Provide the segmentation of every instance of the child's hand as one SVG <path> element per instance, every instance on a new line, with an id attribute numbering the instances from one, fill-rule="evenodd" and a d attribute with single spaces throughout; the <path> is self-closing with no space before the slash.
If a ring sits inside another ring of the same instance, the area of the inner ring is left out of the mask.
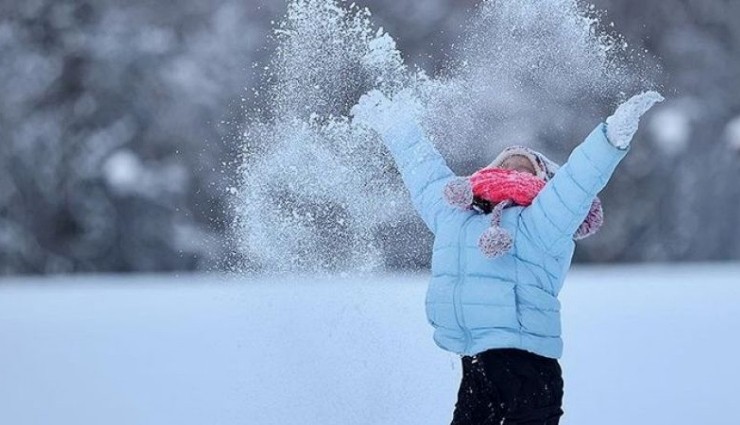
<path id="1" fill-rule="evenodd" d="M 645 113 L 656 104 L 664 100 L 663 96 L 654 91 L 648 91 L 633 97 L 619 106 L 614 114 L 606 119 L 607 129 L 607 138 L 611 144 L 620 149 L 626 149 L 629 145 L 633 137 L 637 130 L 640 118 Z"/>
<path id="2" fill-rule="evenodd" d="M 353 117 L 353 122 L 366 126 L 384 135 L 390 129 L 401 123 L 413 120 L 421 114 L 422 107 L 420 102 L 409 89 L 405 89 L 395 94 L 391 100 L 378 90 L 372 90 L 361 97 L 357 104 L 351 109 L 350 113 Z"/>

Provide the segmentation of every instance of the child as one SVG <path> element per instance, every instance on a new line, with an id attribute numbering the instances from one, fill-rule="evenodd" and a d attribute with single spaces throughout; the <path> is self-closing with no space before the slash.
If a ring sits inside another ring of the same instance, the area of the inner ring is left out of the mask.
<path id="1" fill-rule="evenodd" d="M 596 196 L 605 186 L 616 167 L 627 153 L 641 115 L 664 98 L 654 92 L 646 92 L 627 101 L 604 124 L 600 124 L 571 154 L 566 164 L 560 168 L 538 152 L 520 147 L 507 148 L 492 164 L 467 179 L 457 178 L 425 136 L 416 121 L 422 107 L 409 91 L 401 91 L 389 99 L 376 90 L 364 95 L 352 110 L 354 121 L 378 132 L 391 152 L 418 213 L 435 236 L 431 263 L 432 277 L 426 296 L 426 315 L 434 330 L 434 340 L 439 347 L 462 356 L 463 373 L 452 425 L 506 424 L 557 425 L 562 412 L 563 383 L 559 363 L 562 347 L 558 296 L 574 252 L 574 240 L 592 234 L 600 225 L 601 207 Z"/>

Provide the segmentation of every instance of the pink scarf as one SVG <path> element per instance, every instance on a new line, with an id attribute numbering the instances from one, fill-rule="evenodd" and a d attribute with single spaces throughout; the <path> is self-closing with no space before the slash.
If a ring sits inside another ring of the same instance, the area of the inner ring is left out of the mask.
<path id="1" fill-rule="evenodd" d="M 520 172 L 515 170 L 496 168 L 488 168 L 477 171 L 470 178 L 470 182 L 474 195 L 493 204 L 508 200 L 512 201 L 514 204 L 522 206 L 529 206 L 537 195 L 544 187 L 546 183 L 544 180 L 526 172 Z"/>

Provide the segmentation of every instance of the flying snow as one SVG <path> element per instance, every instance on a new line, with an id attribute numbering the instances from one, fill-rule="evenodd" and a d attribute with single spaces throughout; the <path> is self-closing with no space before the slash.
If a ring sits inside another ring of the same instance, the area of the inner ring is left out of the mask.
<path id="1" fill-rule="evenodd" d="M 232 198 L 235 219 L 233 229 L 245 262 L 244 271 L 295 272 L 378 271 L 393 253 L 384 252 L 387 238 L 405 238 L 410 251 L 428 252 L 431 238 L 415 214 L 388 152 L 374 133 L 351 122 L 349 111 L 363 93 L 375 88 L 390 96 L 402 90 L 411 91 L 425 104 L 421 121 L 429 137 L 454 166 L 455 162 L 487 163 L 501 147 L 515 143 L 532 145 L 544 134 L 558 133 L 575 121 L 582 128 L 595 123 L 582 123 L 581 116 L 598 116 L 604 100 L 617 102 L 644 83 L 625 58 L 629 56 L 622 38 L 601 32 L 598 15 L 593 8 L 579 8 L 577 0 L 491 0 L 482 2 L 467 26 L 465 39 L 450 51 L 447 67 L 435 78 L 406 65 L 391 36 L 373 25 L 370 11 L 335 0 L 292 0 L 284 20 L 275 27 L 276 52 L 266 70 L 262 89 L 256 95 L 257 107 L 250 111 L 248 127 L 244 134 L 241 179 Z"/>

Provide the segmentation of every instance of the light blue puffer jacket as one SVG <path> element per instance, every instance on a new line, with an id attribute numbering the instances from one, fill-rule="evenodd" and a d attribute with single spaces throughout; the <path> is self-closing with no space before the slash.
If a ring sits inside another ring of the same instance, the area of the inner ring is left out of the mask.
<path id="1" fill-rule="evenodd" d="M 479 237 L 490 225 L 490 216 L 470 210 L 461 210 L 448 205 L 443 196 L 443 188 L 455 176 L 442 157 L 428 140 L 418 125 L 408 122 L 387 131 L 381 136 L 393 156 L 416 209 L 427 226 L 435 235 L 431 266 L 432 276 L 426 298 L 426 314 L 434 329 L 434 342 L 443 349 L 463 355 L 473 355 L 492 348 L 518 348 L 551 358 L 559 358 L 562 354 L 560 304 L 557 297 L 571 263 L 575 246 L 573 235 L 584 220 L 595 197 L 605 186 L 616 167 L 628 151 L 616 148 L 606 139 L 605 124 L 601 124 L 571 154 L 566 164 L 559 169 L 529 207 L 508 207 L 504 211 L 500 225 L 509 231 L 514 241 L 512 249 L 505 255 L 492 259 L 484 256 L 478 246 Z"/>

